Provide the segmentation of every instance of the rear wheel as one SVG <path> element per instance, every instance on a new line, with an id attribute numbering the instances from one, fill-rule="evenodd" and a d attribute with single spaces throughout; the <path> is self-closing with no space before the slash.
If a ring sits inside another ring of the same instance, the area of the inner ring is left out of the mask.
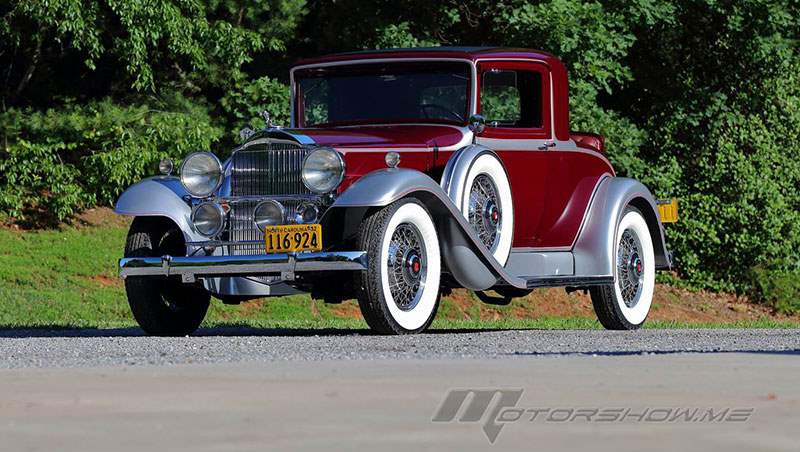
<path id="1" fill-rule="evenodd" d="M 638 329 L 645 321 L 651 306 L 655 282 L 655 272 L 654 251 L 648 227 L 644 218 L 638 209 L 629 207 L 624 213 L 617 227 L 616 246 L 615 252 L 616 262 L 614 284 L 592 288 L 590 292 L 594 308 L 600 322 L 606 329 L 621 330 Z"/>
<path id="2" fill-rule="evenodd" d="M 361 224 L 358 240 L 359 247 L 368 251 L 369 268 L 356 275 L 357 297 L 362 314 L 370 328 L 381 334 L 409 334 L 424 331 L 431 323 L 438 307 L 441 270 L 440 249 L 436 230 L 428 212 L 420 202 L 410 197 L 396 202 L 368 216 Z"/>
<path id="3" fill-rule="evenodd" d="M 181 336 L 190 334 L 198 328 L 204 318 L 210 303 L 210 294 L 202 288 L 181 283 L 180 278 L 142 277 L 129 277 L 124 280 L 128 301 L 134 317 L 142 329 L 149 335 L 168 336 Z M 125 251 L 125 257 L 154 257 L 166 255 L 177 256 L 185 256 L 185 243 L 181 231 L 170 221 L 165 219 L 140 217 L 134 220 L 128 234 Z"/>

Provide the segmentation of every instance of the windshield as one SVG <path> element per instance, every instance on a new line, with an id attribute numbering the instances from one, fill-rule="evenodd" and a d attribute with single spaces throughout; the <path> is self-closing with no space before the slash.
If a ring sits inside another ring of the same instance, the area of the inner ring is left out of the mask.
<path id="1" fill-rule="evenodd" d="M 374 123 L 421 122 L 466 123 L 470 85 L 470 69 L 468 63 L 425 62 L 421 63 L 363 64 L 310 69 L 296 73 L 298 95 L 297 113 L 300 127 Z"/>

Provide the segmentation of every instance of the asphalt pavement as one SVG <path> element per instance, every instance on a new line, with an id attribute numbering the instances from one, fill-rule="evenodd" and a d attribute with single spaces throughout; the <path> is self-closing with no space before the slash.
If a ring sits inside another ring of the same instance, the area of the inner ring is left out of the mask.
<path id="1" fill-rule="evenodd" d="M 800 330 L 647 330 L 635 332 L 579 331 L 449 331 L 406 337 L 377 337 L 362 331 L 202 330 L 199 336 L 183 338 L 148 338 L 133 329 L 117 330 L 8 330 L 0 332 L 0 429 L 0 450 L 193 450 L 498 450 L 511 449 L 620 451 L 663 450 L 739 451 L 798 450 L 800 439 Z"/>

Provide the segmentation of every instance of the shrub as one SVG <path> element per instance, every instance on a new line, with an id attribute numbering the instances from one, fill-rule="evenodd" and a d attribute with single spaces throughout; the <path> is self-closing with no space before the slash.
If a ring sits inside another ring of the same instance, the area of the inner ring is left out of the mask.
<path id="1" fill-rule="evenodd" d="M 263 119 L 259 117 L 259 113 L 266 110 L 270 113 L 272 121 L 277 125 L 288 126 L 290 122 L 290 95 L 288 86 L 268 77 L 262 77 L 255 80 L 238 82 L 233 89 L 220 99 L 220 104 L 232 124 L 231 133 L 237 133 L 240 128 L 248 124 L 259 128 L 263 126 Z"/>
<path id="2" fill-rule="evenodd" d="M 796 270 L 788 269 L 782 266 L 766 265 L 754 267 L 751 272 L 751 280 L 754 291 L 755 298 L 769 305 L 779 312 L 786 314 L 793 314 L 800 313 L 800 271 Z"/>
<path id="3" fill-rule="evenodd" d="M 222 129 L 212 124 L 207 110 L 180 97 L 157 103 L 158 109 L 144 104 L 125 106 L 115 104 L 108 99 L 83 105 L 70 103 L 43 111 L 11 109 L 0 115 L 0 130 L 4 139 L 0 159 L 0 210 L 19 220 L 32 215 L 42 219 L 64 220 L 82 208 L 97 204 L 110 205 L 125 187 L 154 172 L 158 161 L 166 156 L 178 160 L 189 151 L 208 148 L 222 136 Z"/>
<path id="4" fill-rule="evenodd" d="M 620 102 L 628 102 L 628 115 L 639 116 L 649 137 L 640 154 L 649 164 L 648 171 L 639 174 L 660 197 L 677 196 L 681 202 L 681 220 L 667 231 L 680 273 L 696 286 L 745 292 L 750 290 L 749 268 L 775 261 L 800 263 L 800 161 L 795 154 L 800 135 L 800 63 L 796 41 L 791 39 L 800 25 L 797 8 L 776 0 L 767 9 L 762 1 L 719 2 L 700 0 L 676 3 L 676 24 L 653 29 L 634 51 L 633 86 Z"/>

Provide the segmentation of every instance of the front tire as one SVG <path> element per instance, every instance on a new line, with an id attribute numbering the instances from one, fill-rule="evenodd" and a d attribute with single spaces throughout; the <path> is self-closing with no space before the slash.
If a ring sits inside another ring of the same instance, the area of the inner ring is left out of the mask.
<path id="1" fill-rule="evenodd" d="M 422 332 L 430 326 L 438 307 L 441 266 L 439 242 L 434 224 L 428 212 L 420 202 L 412 198 L 405 198 L 369 215 L 361 224 L 358 240 L 359 248 L 368 251 L 369 268 L 356 275 L 357 298 L 363 317 L 371 329 L 380 334 L 410 334 Z"/>
<path id="2" fill-rule="evenodd" d="M 183 336 L 193 333 L 203 321 L 210 303 L 210 294 L 202 288 L 181 283 L 180 278 L 140 277 L 127 277 L 124 282 L 129 304 L 133 315 L 139 325 L 148 335 L 163 336 Z M 139 217 L 134 220 L 128 234 L 125 251 L 125 257 L 156 257 L 165 255 L 182 256 L 186 254 L 185 243 L 181 231 L 168 219 Z"/>
<path id="3" fill-rule="evenodd" d="M 592 288 L 590 292 L 595 312 L 600 322 L 606 329 L 617 330 L 636 330 L 644 323 L 651 306 L 655 282 L 655 263 L 652 239 L 646 222 L 640 211 L 632 207 L 627 207 L 618 225 L 615 243 L 615 254 L 616 260 L 614 284 Z"/>

